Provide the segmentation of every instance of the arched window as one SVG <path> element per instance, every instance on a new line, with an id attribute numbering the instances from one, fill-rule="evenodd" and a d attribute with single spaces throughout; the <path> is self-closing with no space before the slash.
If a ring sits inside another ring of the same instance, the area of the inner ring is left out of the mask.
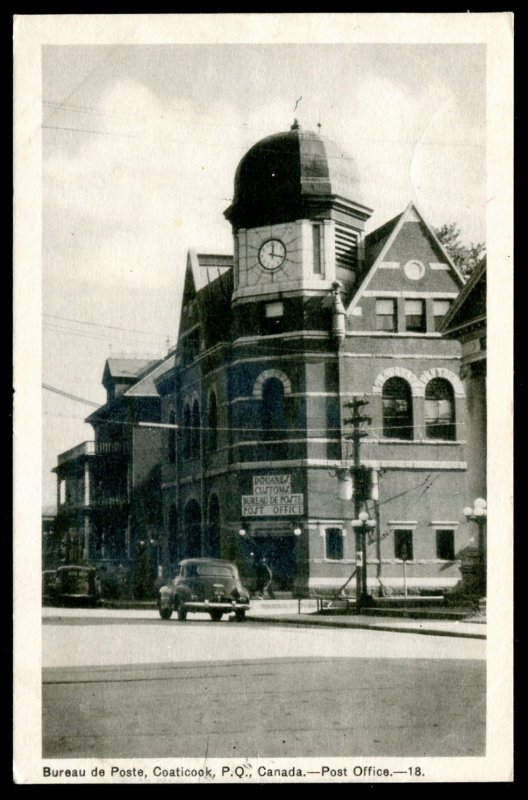
<path id="1" fill-rule="evenodd" d="M 201 423 L 200 416 L 200 408 L 197 400 L 195 399 L 193 403 L 192 410 L 191 433 L 191 458 L 196 459 L 200 457 L 200 427 Z"/>
<path id="2" fill-rule="evenodd" d="M 209 501 L 208 524 L 207 549 L 207 555 L 211 557 L 220 557 L 220 510 L 218 498 L 216 494 L 212 494 Z"/>
<path id="3" fill-rule="evenodd" d="M 453 386 L 444 378 L 434 378 L 427 384 L 425 392 L 425 415 L 426 437 L 444 440 L 455 440 L 456 434 L 454 396 Z"/>
<path id="4" fill-rule="evenodd" d="M 190 500 L 185 507 L 184 516 L 184 556 L 192 558 L 201 556 L 201 509 L 199 504 L 194 500 Z"/>
<path id="5" fill-rule="evenodd" d="M 413 417 L 411 388 L 407 381 L 399 377 L 391 377 L 384 383 L 382 392 L 383 414 L 383 435 L 388 438 L 407 439 L 413 439 Z"/>
<path id="6" fill-rule="evenodd" d="M 208 416 L 208 435 L 207 439 L 208 443 L 208 450 L 214 453 L 217 449 L 217 431 L 218 421 L 217 400 L 215 392 L 213 391 L 209 395 Z"/>
<path id="7" fill-rule="evenodd" d="M 189 405 L 186 404 L 184 408 L 183 419 L 183 458 L 187 460 L 191 457 L 191 411 Z"/>
<path id="8" fill-rule="evenodd" d="M 285 436 L 284 388 L 282 381 L 275 377 L 272 377 L 265 381 L 262 388 L 262 407 L 261 416 L 263 433 L 265 438 L 270 439 L 278 439 Z"/>
<path id="9" fill-rule="evenodd" d="M 176 429 L 177 428 L 173 427 L 168 430 L 168 459 L 170 464 L 174 464 L 176 461 Z M 171 411 L 169 417 L 169 425 L 175 426 L 175 415 L 173 411 Z"/>
<path id="10" fill-rule="evenodd" d="M 176 562 L 178 559 L 178 522 L 176 505 L 172 504 L 170 508 L 169 517 L 168 543 L 169 553 L 169 558 L 172 563 Z"/>

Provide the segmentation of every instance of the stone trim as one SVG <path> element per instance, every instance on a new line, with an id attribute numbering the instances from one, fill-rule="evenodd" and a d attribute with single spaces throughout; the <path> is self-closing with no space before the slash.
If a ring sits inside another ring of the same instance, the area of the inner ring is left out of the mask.
<path id="1" fill-rule="evenodd" d="M 433 379 L 438 377 L 443 378 L 449 382 L 452 386 L 454 391 L 455 397 L 465 397 L 465 393 L 463 385 L 459 377 L 452 371 L 444 367 L 434 367 L 423 372 L 419 379 L 423 386 L 423 393 L 425 394 L 426 385 Z"/>
<path id="2" fill-rule="evenodd" d="M 273 369 L 269 369 L 260 373 L 260 374 L 257 378 L 253 387 L 253 396 L 260 399 L 262 398 L 263 385 L 268 380 L 272 378 L 276 378 L 282 382 L 284 389 L 284 395 L 288 396 L 292 394 L 292 390 L 291 383 L 286 374 L 279 370 Z"/>
<path id="3" fill-rule="evenodd" d="M 379 460 L 377 461 L 368 459 L 363 462 L 365 466 L 369 466 L 375 469 L 410 469 L 414 470 L 418 469 L 429 470 L 467 470 L 467 462 L 463 461 L 426 461 L 396 460 L 392 461 L 388 460 Z"/>
<path id="4" fill-rule="evenodd" d="M 366 290 L 362 293 L 364 297 L 394 297 L 410 299 L 452 299 L 458 297 L 458 292 L 415 291 L 411 290 L 407 291 L 375 290 Z"/>
<path id="5" fill-rule="evenodd" d="M 383 386 L 386 381 L 392 377 L 400 377 L 406 380 L 411 386 L 413 396 L 418 397 L 423 397 L 424 391 L 423 385 L 413 372 L 403 367 L 395 366 L 384 370 L 375 378 L 373 386 L 373 394 L 378 395 L 382 395 Z"/>

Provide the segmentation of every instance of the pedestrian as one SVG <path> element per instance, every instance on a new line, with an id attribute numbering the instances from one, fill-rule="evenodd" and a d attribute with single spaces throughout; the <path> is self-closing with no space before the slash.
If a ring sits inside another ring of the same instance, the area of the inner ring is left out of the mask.
<path id="1" fill-rule="evenodd" d="M 256 596 L 259 600 L 263 599 L 263 593 L 264 589 L 268 576 L 263 564 L 262 559 L 259 559 L 255 566 L 255 586 Z"/>
<path id="2" fill-rule="evenodd" d="M 265 558 L 263 558 L 262 561 L 265 582 L 263 587 L 262 594 L 264 596 L 267 590 L 270 599 L 275 599 L 275 597 L 272 586 L 273 573 L 267 562 Z"/>

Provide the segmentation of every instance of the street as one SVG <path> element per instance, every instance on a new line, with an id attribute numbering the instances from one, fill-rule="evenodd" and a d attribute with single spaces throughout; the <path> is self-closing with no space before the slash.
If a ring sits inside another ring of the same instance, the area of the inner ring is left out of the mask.
<path id="1" fill-rule="evenodd" d="M 348 756 L 477 756 L 485 753 L 485 641 L 378 631 L 268 625 L 264 622 L 235 623 L 227 620 L 215 624 L 202 615 L 193 615 L 186 623 L 160 621 L 155 611 L 130 611 L 45 609 L 43 631 L 43 757 L 145 757 Z"/>

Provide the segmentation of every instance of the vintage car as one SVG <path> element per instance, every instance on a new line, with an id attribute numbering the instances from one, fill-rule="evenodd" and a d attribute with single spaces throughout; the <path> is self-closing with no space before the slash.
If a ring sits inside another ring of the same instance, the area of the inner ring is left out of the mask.
<path id="1" fill-rule="evenodd" d="M 171 583 L 160 588 L 158 598 L 158 607 L 161 618 L 168 621 L 175 610 L 179 621 L 185 621 L 188 612 L 207 612 L 213 621 L 220 621 L 223 614 L 233 612 L 238 621 L 244 620 L 246 612 L 249 608 L 249 591 L 241 584 L 237 568 L 234 564 L 224 560 L 207 558 L 193 558 L 184 560 L 180 564 L 178 573 Z"/>
<path id="2" fill-rule="evenodd" d="M 56 569 L 54 604 L 65 606 L 94 606 L 98 604 L 100 594 L 96 568 L 78 565 L 65 565 Z"/>

